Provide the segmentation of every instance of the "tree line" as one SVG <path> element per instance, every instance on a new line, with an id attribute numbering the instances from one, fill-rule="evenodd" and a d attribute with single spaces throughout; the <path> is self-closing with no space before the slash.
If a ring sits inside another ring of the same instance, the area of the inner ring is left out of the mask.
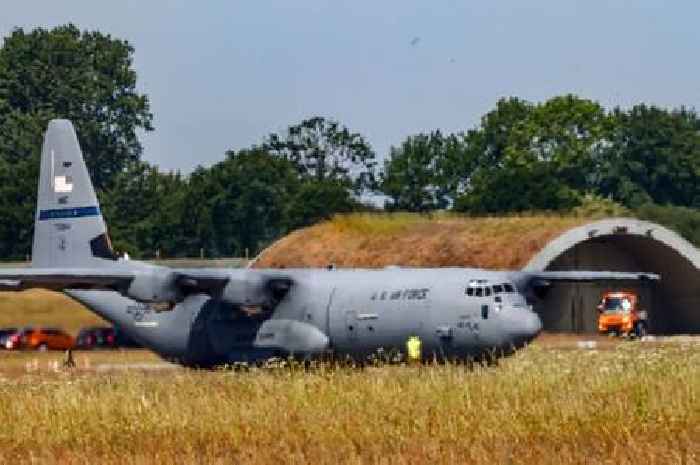
<path id="1" fill-rule="evenodd" d="M 232 256 L 253 253 L 290 231 L 339 213 L 381 208 L 425 213 L 447 209 L 474 215 L 530 211 L 569 211 L 594 198 L 618 204 L 644 218 L 662 221 L 694 240 L 700 218 L 700 120 L 694 110 L 682 108 L 672 110 L 644 104 L 608 110 L 595 101 L 571 95 L 558 96 L 537 104 L 513 97 L 499 100 L 474 128 L 453 134 L 431 131 L 411 136 L 390 150 L 381 161 L 366 139 L 335 120 L 314 116 L 267 137 L 254 147 L 227 151 L 223 160 L 210 167 L 198 167 L 191 175 L 163 171 L 143 160 L 138 132 L 154 130 L 148 96 L 137 92 L 132 47 L 128 42 L 96 31 L 83 31 L 71 24 L 51 29 L 13 30 L 0 50 L 0 258 L 21 260 L 30 252 L 40 151 L 45 128 L 50 118 L 68 118 L 73 121 L 116 248 L 137 257 L 168 256 Z"/>
<path id="2" fill-rule="evenodd" d="M 439 131 L 410 137 L 398 148 L 394 148 L 384 165 L 382 190 L 391 196 L 390 207 L 418 211 L 451 208 L 461 212 L 482 213 L 534 210 L 566 210 L 579 205 L 583 196 L 592 194 L 611 199 L 633 209 L 649 203 L 676 205 L 695 208 L 700 207 L 700 120 L 695 112 L 684 108 L 669 110 L 643 104 L 624 110 L 616 108 L 608 112 L 597 102 L 566 94 L 537 105 L 517 98 L 502 99 L 482 119 L 477 127 L 459 135 L 442 135 Z"/>

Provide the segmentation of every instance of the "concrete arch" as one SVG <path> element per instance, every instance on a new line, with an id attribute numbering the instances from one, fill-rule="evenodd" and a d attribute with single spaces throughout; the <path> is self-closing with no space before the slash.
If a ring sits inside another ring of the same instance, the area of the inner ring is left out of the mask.
<path id="1" fill-rule="evenodd" d="M 642 297 L 642 302 L 650 310 L 651 330 L 657 333 L 700 333 L 700 252 L 690 243 L 674 232 L 658 224 L 629 218 L 613 218 L 586 224 L 569 230 L 550 242 L 526 264 L 523 270 L 568 270 L 583 269 L 594 270 L 655 272 L 661 275 L 660 283 L 591 283 L 558 285 L 537 308 L 541 315 L 546 329 L 582 332 L 595 332 L 597 315 L 595 307 L 603 290 L 623 287 L 636 289 Z"/>

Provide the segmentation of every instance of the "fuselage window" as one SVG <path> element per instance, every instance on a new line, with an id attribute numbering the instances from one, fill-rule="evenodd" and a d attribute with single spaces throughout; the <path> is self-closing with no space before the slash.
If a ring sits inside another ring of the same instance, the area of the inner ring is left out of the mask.
<path id="1" fill-rule="evenodd" d="M 478 297 L 482 297 L 484 289 L 482 288 L 476 288 L 476 294 L 474 294 Z"/>
<path id="2" fill-rule="evenodd" d="M 481 313 L 482 319 L 488 319 L 488 305 L 482 305 L 481 309 Z"/>
<path id="3" fill-rule="evenodd" d="M 509 293 L 513 293 L 514 292 L 514 288 L 511 284 L 505 283 L 507 284 L 504 284 L 505 291 Z"/>
<path id="4" fill-rule="evenodd" d="M 472 287 L 468 287 L 466 290 L 466 295 L 469 296 L 474 296 L 474 288 Z"/>
<path id="5" fill-rule="evenodd" d="M 493 289 L 494 294 L 498 294 L 503 292 L 503 286 L 501 285 L 495 285 L 494 284 Z"/>

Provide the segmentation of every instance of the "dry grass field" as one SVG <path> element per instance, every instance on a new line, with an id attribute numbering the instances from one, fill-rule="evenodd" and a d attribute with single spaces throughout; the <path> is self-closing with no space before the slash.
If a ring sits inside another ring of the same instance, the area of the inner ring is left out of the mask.
<path id="1" fill-rule="evenodd" d="M 322 267 L 332 263 L 339 267 L 383 267 L 389 265 L 432 267 L 437 266 L 459 266 L 501 269 L 520 269 L 552 239 L 570 229 L 588 222 L 590 218 L 573 216 L 537 215 L 485 218 L 472 218 L 444 213 L 429 216 L 405 213 L 388 214 L 360 214 L 338 215 L 331 220 L 293 232 L 264 251 L 255 263 L 255 267 Z"/>
<path id="2" fill-rule="evenodd" d="M 0 292 L 0 327 L 49 326 L 60 327 L 74 335 L 78 333 L 79 329 L 86 326 L 103 325 L 109 325 L 103 320 L 78 303 L 61 293 L 37 289 L 20 292 Z M 227 258 L 215 260 L 181 259 L 161 261 L 151 261 L 157 264 L 175 267 L 207 267 L 211 268 L 228 267 L 239 267 L 247 263 L 242 259 Z M 26 265 L 22 263 L 11 265 L 18 266 Z"/>
<path id="3" fill-rule="evenodd" d="M 31 290 L 20 292 L 0 292 L 0 327 L 47 326 L 55 326 L 60 327 L 75 335 L 82 326 L 105 325 L 104 321 L 81 305 L 63 294 L 44 290 Z"/>
<path id="4" fill-rule="evenodd" d="M 468 369 L 462 366 L 385 367 L 358 369 L 319 367 L 306 372 L 301 369 L 280 368 L 249 371 L 195 371 L 179 368 L 148 370 L 144 368 L 101 370 L 102 364 L 152 362 L 156 359 L 144 352 L 77 354 L 78 368 L 57 371 L 50 362 L 60 358 L 59 354 L 0 354 L 0 463 L 95 464 L 205 463 L 267 464 L 271 463 L 354 464 L 364 463 L 395 464 L 468 463 L 505 464 L 700 464 L 700 344 L 683 338 L 670 343 L 621 342 L 603 350 L 554 349 L 539 341 L 495 367 Z"/>

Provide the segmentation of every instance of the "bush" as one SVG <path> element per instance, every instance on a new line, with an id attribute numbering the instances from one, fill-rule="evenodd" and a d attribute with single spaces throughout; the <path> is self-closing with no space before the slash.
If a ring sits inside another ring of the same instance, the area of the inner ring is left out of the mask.
<path id="1" fill-rule="evenodd" d="M 676 232 L 696 246 L 700 246 L 700 210 L 686 207 L 667 205 L 659 205 L 651 203 L 647 203 L 635 210 L 635 216 L 641 219 L 658 223 Z"/>
<path id="2" fill-rule="evenodd" d="M 632 212 L 627 208 L 611 199 L 602 197 L 598 195 L 589 193 L 580 198 L 580 205 L 572 209 L 572 214 L 577 217 L 582 218 L 591 218 L 593 219 L 609 217 L 622 217 L 631 216 Z"/>

